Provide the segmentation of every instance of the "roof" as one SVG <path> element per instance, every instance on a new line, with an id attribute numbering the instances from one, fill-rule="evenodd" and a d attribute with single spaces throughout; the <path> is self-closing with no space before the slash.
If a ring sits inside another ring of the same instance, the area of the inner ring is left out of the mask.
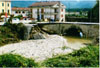
<path id="1" fill-rule="evenodd" d="M 56 4 L 60 3 L 60 1 L 49 1 L 45 2 L 38 2 L 34 3 L 29 7 L 34 7 L 47 6 L 52 6 Z"/>
<path id="2" fill-rule="evenodd" d="M 16 7 L 12 8 L 13 11 L 16 10 L 14 11 L 19 10 L 22 11 L 20 10 L 25 11 L 30 11 L 30 8 L 23 8 Z"/>

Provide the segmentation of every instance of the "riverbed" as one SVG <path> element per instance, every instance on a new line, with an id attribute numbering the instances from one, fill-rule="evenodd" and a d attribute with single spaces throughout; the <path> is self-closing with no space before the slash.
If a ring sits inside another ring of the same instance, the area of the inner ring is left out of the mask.
<path id="1" fill-rule="evenodd" d="M 73 52 L 75 50 L 77 50 L 83 47 L 85 47 L 87 46 L 83 43 L 85 42 L 80 42 L 79 39 L 73 39 L 65 37 L 64 37 L 57 35 L 49 35 L 48 38 L 44 39 L 34 40 L 28 40 L 17 43 L 14 43 L 6 45 L 2 47 L 0 47 L 0 54 L 8 53 L 17 54 L 21 55 L 28 58 L 32 58 L 36 60 L 35 61 L 39 62 L 44 60 L 48 58 L 52 58 L 53 56 L 61 54 L 65 54 Z M 75 42 L 71 41 L 73 40 L 77 40 Z"/>

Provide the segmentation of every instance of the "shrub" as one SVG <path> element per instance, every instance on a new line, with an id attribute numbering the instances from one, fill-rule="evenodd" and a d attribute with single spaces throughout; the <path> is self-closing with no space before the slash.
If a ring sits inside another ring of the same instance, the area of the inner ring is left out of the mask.
<path id="1" fill-rule="evenodd" d="M 16 34 L 17 34 L 17 37 L 22 40 L 24 40 L 24 34 L 25 34 L 27 30 L 26 26 L 23 26 L 25 25 L 21 23 L 17 24 L 6 23 L 4 26 L 9 27 L 7 28 L 11 29 L 11 31 Z"/>
<path id="2" fill-rule="evenodd" d="M 72 53 L 65 55 L 58 56 L 53 58 L 50 58 L 44 61 L 42 64 L 43 65 L 47 67 L 99 67 L 99 46 L 88 46 L 88 47 L 80 49 L 81 50 L 75 51 Z"/>
<path id="3" fill-rule="evenodd" d="M 35 62 L 33 59 L 26 58 L 19 55 L 9 54 L 2 54 L 4 55 L 0 55 L 0 67 L 37 67 L 39 65 L 36 63 Z"/>
<path id="4" fill-rule="evenodd" d="M 17 15 L 19 16 L 15 16 L 14 18 L 17 18 L 20 19 L 24 17 L 21 15 Z"/>
<path id="5" fill-rule="evenodd" d="M 18 42 L 19 41 L 17 37 L 17 34 L 12 32 L 13 31 L 9 28 L 4 26 L 1 26 L 0 29 L 0 46 L 5 45 L 3 44 L 7 44 L 13 42 Z"/>
<path id="6" fill-rule="evenodd" d="M 20 23 L 17 25 L 17 30 L 16 31 L 18 34 L 18 38 L 24 40 L 25 38 L 24 39 L 25 34 L 27 31 L 26 25 L 25 27 L 24 24 Z"/>
<path id="7" fill-rule="evenodd" d="M 0 46 L 6 44 L 10 43 L 13 42 L 11 43 L 18 42 L 20 40 L 24 40 L 25 32 L 26 34 L 27 29 L 22 23 L 16 24 L 9 23 L 5 23 L 4 26 L 0 26 Z"/>

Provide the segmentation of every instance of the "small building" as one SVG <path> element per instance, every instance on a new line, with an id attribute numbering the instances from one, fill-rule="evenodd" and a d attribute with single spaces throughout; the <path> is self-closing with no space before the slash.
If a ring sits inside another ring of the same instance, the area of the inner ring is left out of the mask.
<path id="1" fill-rule="evenodd" d="M 30 12 L 30 8 L 25 8 L 13 7 L 12 10 L 12 15 L 17 16 L 22 15 L 24 17 L 28 17 Z"/>
<path id="2" fill-rule="evenodd" d="M 74 12 L 70 11 L 72 12 L 66 12 L 66 15 L 80 15 L 80 12 Z"/>
<path id="3" fill-rule="evenodd" d="M 34 3 L 30 6 L 29 7 L 31 8 L 32 18 L 34 18 L 38 20 L 38 21 L 42 20 L 43 21 L 51 20 L 61 22 L 65 22 L 65 10 L 66 6 L 64 5 L 59 1 L 47 1 L 45 2 L 38 2 Z"/>
<path id="4" fill-rule="evenodd" d="M 75 11 L 77 12 L 73 11 L 74 12 L 70 11 L 72 12 L 67 12 L 64 14 L 69 15 L 73 15 L 84 16 L 88 16 L 88 11 L 86 11 L 80 12 L 82 11 L 79 12 Z"/>

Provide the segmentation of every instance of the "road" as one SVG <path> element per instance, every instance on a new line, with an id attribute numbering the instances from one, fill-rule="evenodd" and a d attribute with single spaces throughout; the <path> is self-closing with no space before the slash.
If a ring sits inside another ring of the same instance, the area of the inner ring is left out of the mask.
<path id="1" fill-rule="evenodd" d="M 37 24 L 86 24 L 93 25 L 97 24 L 95 25 L 100 25 L 100 23 L 87 22 L 65 22 L 61 23 L 57 22 L 51 23 L 53 22 L 48 23 L 50 22 L 37 22 Z M 0 22 L 0 25 L 3 25 L 4 23 L 5 22 Z M 34 25 L 32 24 L 24 23 L 26 24 L 24 25 Z"/>
<path id="2" fill-rule="evenodd" d="M 36 22 L 39 24 L 88 24 L 92 25 L 95 24 L 99 25 L 99 23 L 89 22 L 65 22 L 61 23 L 57 22 L 51 23 L 53 22 L 47 23 L 49 22 Z"/>

